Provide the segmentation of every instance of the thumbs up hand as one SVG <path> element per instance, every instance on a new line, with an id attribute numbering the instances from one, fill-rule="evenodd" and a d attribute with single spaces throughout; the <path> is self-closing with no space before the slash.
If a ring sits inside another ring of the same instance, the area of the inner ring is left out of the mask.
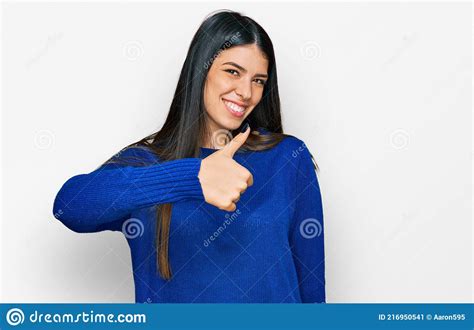
<path id="1" fill-rule="evenodd" d="M 236 162 L 233 157 L 236 152 L 246 141 L 250 133 L 250 129 L 247 125 L 246 131 L 242 132 L 237 135 L 223 148 L 215 152 L 202 160 L 200 170 L 198 176 L 206 202 L 223 210 L 233 212 L 236 208 L 236 202 L 240 199 L 240 195 L 250 186 L 253 184 L 253 176 L 246 168 Z"/>

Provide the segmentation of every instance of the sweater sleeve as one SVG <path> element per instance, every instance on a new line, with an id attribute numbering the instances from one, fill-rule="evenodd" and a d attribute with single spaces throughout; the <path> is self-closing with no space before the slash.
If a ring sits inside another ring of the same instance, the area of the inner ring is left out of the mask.
<path id="1" fill-rule="evenodd" d="M 298 279 L 301 298 L 303 303 L 325 303 L 325 265 L 324 242 L 323 213 L 321 195 L 318 181 L 310 152 L 305 147 L 297 157 L 299 157 L 298 167 L 296 177 L 296 192 L 295 209 L 289 239 Z"/>
<path id="2" fill-rule="evenodd" d="M 139 147 L 131 147 L 119 153 L 97 169 L 87 174 L 80 174 L 72 177 L 63 184 L 56 196 L 53 207 L 53 213 L 55 217 L 71 230 L 82 233 L 109 230 L 120 231 L 124 221 L 129 219 L 133 210 L 165 203 L 171 203 L 189 199 L 205 200 L 198 176 L 201 163 L 201 158 L 184 158 L 165 162 L 153 161 L 151 157 L 151 152 Z"/>

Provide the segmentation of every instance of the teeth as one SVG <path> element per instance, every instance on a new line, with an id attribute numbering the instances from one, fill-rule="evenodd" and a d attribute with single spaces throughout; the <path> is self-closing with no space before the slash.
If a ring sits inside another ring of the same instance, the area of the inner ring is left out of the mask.
<path id="1" fill-rule="evenodd" d="M 237 112 L 242 112 L 246 109 L 245 108 L 238 105 L 232 102 L 226 101 L 224 101 L 226 105 L 232 109 L 233 110 Z"/>

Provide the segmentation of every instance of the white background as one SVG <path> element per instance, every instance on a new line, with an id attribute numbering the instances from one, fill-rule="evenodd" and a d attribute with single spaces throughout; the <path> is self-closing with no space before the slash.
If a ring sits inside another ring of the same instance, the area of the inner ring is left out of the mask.
<path id="1" fill-rule="evenodd" d="M 1 302 L 135 302 L 129 247 L 121 233 L 78 234 L 68 230 L 52 214 L 53 199 L 61 186 L 69 177 L 91 171 L 123 147 L 159 129 L 164 121 L 191 38 L 207 14 L 222 7 L 240 11 L 258 21 L 272 37 L 276 52 L 285 132 L 304 140 L 321 168 L 318 175 L 322 192 L 325 220 L 327 302 L 472 302 L 472 246 L 471 115 L 471 9 L 469 3 L 277 3 L 192 3 L 86 3 L 34 4 L 8 3 L 3 4 L 2 37 L 2 151 Z"/>

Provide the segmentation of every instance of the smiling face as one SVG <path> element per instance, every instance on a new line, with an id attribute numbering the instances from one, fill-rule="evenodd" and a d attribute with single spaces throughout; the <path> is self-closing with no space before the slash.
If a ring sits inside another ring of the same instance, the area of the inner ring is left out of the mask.
<path id="1" fill-rule="evenodd" d="M 207 115 L 207 124 L 208 132 L 211 133 L 220 129 L 233 130 L 238 128 L 244 120 L 254 109 L 260 101 L 262 97 L 265 84 L 267 80 L 268 61 L 255 43 L 250 45 L 235 46 L 221 52 L 214 61 L 208 73 L 204 89 L 204 103 Z"/>

